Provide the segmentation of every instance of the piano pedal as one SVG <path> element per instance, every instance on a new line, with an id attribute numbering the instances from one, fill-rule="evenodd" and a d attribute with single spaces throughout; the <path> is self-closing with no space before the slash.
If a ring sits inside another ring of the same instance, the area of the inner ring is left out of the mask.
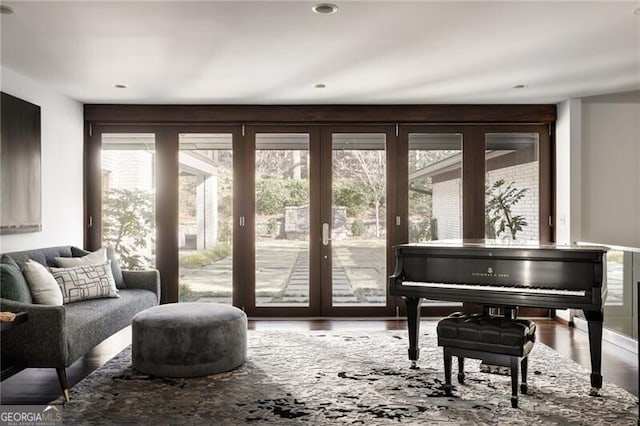
<path id="1" fill-rule="evenodd" d="M 509 367 L 495 365 L 482 362 L 480 365 L 480 372 L 492 374 L 502 375 L 509 376 L 511 375 L 511 371 Z"/>

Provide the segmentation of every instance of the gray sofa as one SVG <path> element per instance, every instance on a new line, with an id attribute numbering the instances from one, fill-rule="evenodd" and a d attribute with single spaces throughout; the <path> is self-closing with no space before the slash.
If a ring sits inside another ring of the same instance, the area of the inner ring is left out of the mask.
<path id="1" fill-rule="evenodd" d="M 2 363 L 18 363 L 24 367 L 49 368 L 56 368 L 65 398 L 68 399 L 68 383 L 65 369 L 106 338 L 130 324 L 135 314 L 158 304 L 160 299 L 160 281 L 158 271 L 154 270 L 142 271 L 121 271 L 112 258 L 112 268 L 119 290 L 119 298 L 109 298 L 86 300 L 58 306 L 42 305 L 21 302 L 5 298 L 5 295 L 0 295 L 0 311 L 28 312 L 28 320 L 24 323 L 2 332 L 1 347 Z M 3 263 L 8 260 L 4 256 L 11 258 L 21 268 L 30 258 L 46 266 L 57 266 L 54 257 L 78 257 L 88 252 L 69 246 L 60 246 L 3 254 Z"/>

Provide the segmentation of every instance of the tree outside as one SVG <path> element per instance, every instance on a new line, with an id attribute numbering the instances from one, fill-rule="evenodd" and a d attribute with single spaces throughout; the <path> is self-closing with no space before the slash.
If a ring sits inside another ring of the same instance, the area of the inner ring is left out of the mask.
<path id="1" fill-rule="evenodd" d="M 145 269 L 152 264 L 152 248 L 154 244 L 155 221 L 154 194 L 150 191 L 135 189 L 110 189 L 103 201 L 103 243 L 113 247 L 119 258 L 119 262 L 124 269 L 133 270 Z"/>
<path id="2" fill-rule="evenodd" d="M 513 181 L 508 184 L 504 179 L 499 179 L 486 189 L 486 198 L 487 238 L 510 238 L 515 240 L 518 232 L 528 225 L 525 216 L 513 214 L 512 208 L 521 201 L 529 190 L 528 188 L 521 189 L 517 189 Z"/>

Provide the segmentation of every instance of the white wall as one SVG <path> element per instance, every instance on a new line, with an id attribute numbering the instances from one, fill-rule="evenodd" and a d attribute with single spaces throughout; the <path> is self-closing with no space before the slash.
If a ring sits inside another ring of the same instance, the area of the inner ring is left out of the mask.
<path id="1" fill-rule="evenodd" d="M 581 239 L 585 241 L 632 247 L 640 247 L 640 91 L 587 98 L 582 99 L 582 200 L 581 204 L 582 216 Z"/>
<path id="2" fill-rule="evenodd" d="M 558 104 L 558 115 L 556 125 L 556 241 L 562 245 L 579 241 L 634 247 L 640 247 L 640 92 L 631 92 L 568 100 Z M 570 320 L 568 311 L 556 311 L 557 315 Z"/>
<path id="3" fill-rule="evenodd" d="M 0 252 L 7 252 L 58 245 L 83 245 L 83 105 L 78 102 L 48 89 L 37 82 L 4 67 L 0 67 L 0 89 L 4 92 L 40 106 L 41 110 L 42 199 L 42 232 L 0 236 Z"/>
<path id="4" fill-rule="evenodd" d="M 560 244 L 570 244 L 580 240 L 581 221 L 582 215 L 581 209 L 582 181 L 582 130 L 581 126 L 582 116 L 582 104 L 581 99 L 570 99 L 559 104 L 557 110 L 556 135 L 556 215 L 555 220 L 556 242 Z"/>

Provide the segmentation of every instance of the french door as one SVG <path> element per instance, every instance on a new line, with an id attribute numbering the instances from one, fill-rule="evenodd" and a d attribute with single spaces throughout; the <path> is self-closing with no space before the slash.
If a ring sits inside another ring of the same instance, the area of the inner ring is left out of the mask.
<path id="1" fill-rule="evenodd" d="M 86 248 L 93 250 L 105 244 L 116 245 L 124 268 L 156 267 L 161 273 L 162 302 L 194 301 L 232 303 L 253 316 L 392 316 L 403 313 L 404 303 L 387 295 L 387 279 L 394 267 L 393 244 L 455 238 L 491 238 L 551 241 L 552 191 L 551 146 L 548 125 L 346 125 L 92 125 L 86 145 Z M 505 224 L 492 202 L 505 194 L 517 195 L 508 207 L 514 221 Z M 444 315 L 457 307 L 435 302 L 423 304 L 423 315 Z"/>
<path id="2" fill-rule="evenodd" d="M 395 242 L 395 204 L 392 191 L 395 181 L 392 164 L 395 164 L 395 128 L 391 126 L 345 126 L 322 128 L 321 170 L 322 178 L 320 204 L 322 225 L 320 247 L 321 269 L 321 306 L 323 315 L 393 315 L 392 301 L 387 294 L 387 279 L 392 267 L 391 247 Z"/>
<path id="3" fill-rule="evenodd" d="M 493 239 L 515 242 L 538 242 L 547 243 L 552 241 L 552 185 L 551 146 L 549 126 L 535 124 L 511 125 L 505 124 L 459 125 L 411 125 L 399 126 L 398 157 L 408 160 L 398 162 L 398 174 L 404 177 L 397 182 L 399 215 L 407 219 L 406 225 L 400 228 L 399 240 L 412 243 L 434 240 L 469 239 Z M 422 316 L 445 315 L 453 310 L 462 309 L 462 304 L 427 300 L 422 306 Z M 545 309 L 524 309 L 524 315 L 546 315 Z"/>
<path id="4" fill-rule="evenodd" d="M 383 315 L 391 313 L 386 288 L 388 250 L 390 234 L 387 229 L 388 218 L 393 212 L 388 208 L 389 146 L 389 141 L 394 138 L 393 128 L 388 126 L 355 127 L 247 126 L 245 138 L 248 151 L 246 163 L 247 176 L 253 175 L 245 192 L 246 208 L 238 218 L 249 241 L 247 259 L 254 264 L 242 271 L 246 285 L 245 308 L 249 314 L 259 316 Z"/>
<path id="5" fill-rule="evenodd" d="M 241 284 L 233 272 L 240 268 L 235 255 L 238 236 L 233 221 L 233 212 L 238 209 L 234 186 L 238 174 L 240 157 L 233 154 L 242 150 L 240 126 L 192 126 L 97 125 L 91 127 L 86 152 L 86 219 L 85 248 L 92 250 L 104 245 L 113 246 L 123 269 L 142 269 L 153 267 L 160 271 L 162 290 L 161 303 L 184 301 L 216 302 L 240 304 L 242 296 L 238 289 Z"/>

